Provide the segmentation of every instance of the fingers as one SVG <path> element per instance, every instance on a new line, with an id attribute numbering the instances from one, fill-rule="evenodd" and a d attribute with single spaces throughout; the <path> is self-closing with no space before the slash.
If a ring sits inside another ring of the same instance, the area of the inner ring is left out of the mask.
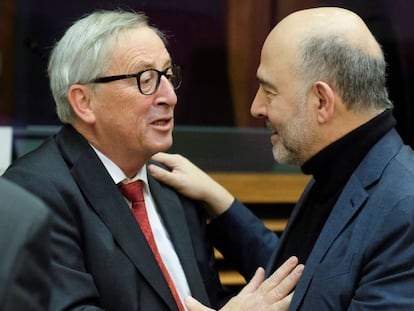
<path id="1" fill-rule="evenodd" d="M 239 294 L 229 300 L 225 306 L 219 311 L 229 311 L 272 310 L 287 311 L 293 296 L 292 290 L 297 283 L 302 273 L 304 266 L 298 264 L 298 257 L 291 257 L 265 281 L 264 268 L 258 268 L 254 276 L 245 287 L 241 290 Z M 211 309 L 202 308 L 196 302 L 190 301 L 187 305 L 191 311 L 206 311 Z"/>
<path id="2" fill-rule="evenodd" d="M 284 311 L 288 311 L 292 298 L 294 293 L 293 292 L 281 300 L 273 304 L 273 307 L 270 309 L 273 310 Z"/>
<path id="3" fill-rule="evenodd" d="M 185 303 L 189 311 L 216 311 L 203 305 L 191 296 L 189 296 L 185 298 Z"/>
<path id="4" fill-rule="evenodd" d="M 156 161 L 163 164 L 171 169 L 171 171 L 165 169 L 153 164 L 148 165 L 148 170 L 153 177 L 160 181 L 168 184 L 174 187 L 178 187 L 182 186 L 177 182 L 180 182 L 180 175 L 173 174 L 175 168 L 182 167 L 182 163 L 185 159 L 179 155 L 175 154 L 169 154 L 160 152 L 152 156 L 152 160 Z"/>
<path id="5" fill-rule="evenodd" d="M 150 158 L 155 161 L 159 162 L 170 168 L 173 172 L 176 169 L 190 169 L 194 170 L 199 168 L 194 165 L 190 160 L 180 154 L 171 154 L 162 152 L 158 152 Z"/>
<path id="6" fill-rule="evenodd" d="M 258 288 L 263 282 L 265 278 L 265 271 L 263 268 L 259 267 L 252 278 L 248 283 L 240 292 L 242 294 L 252 293 L 253 292 L 258 289 Z"/>
<path id="7" fill-rule="evenodd" d="M 281 265 L 261 286 L 261 291 L 265 293 L 272 289 L 280 283 L 282 282 L 282 280 L 288 276 L 298 264 L 298 258 L 294 256 L 292 256 Z"/>
<path id="8" fill-rule="evenodd" d="M 266 280 L 262 284 L 259 289 L 262 294 L 272 301 L 276 301 L 280 300 L 289 294 L 296 285 L 299 280 L 303 270 L 305 266 L 301 265 L 298 265 L 298 257 L 291 257 L 281 266 Z"/>
<path id="9" fill-rule="evenodd" d="M 151 165 L 148 165 L 148 170 L 152 176 L 162 182 L 167 183 L 169 180 L 171 173 L 165 169 L 153 164 L 149 164 Z"/>
<path id="10" fill-rule="evenodd" d="M 305 266 L 301 264 L 296 267 L 295 268 L 280 284 L 268 293 L 267 298 L 268 300 L 272 301 L 276 301 L 281 299 L 290 293 L 295 287 L 297 283 L 298 283 L 303 271 L 304 267 Z M 290 300 L 289 298 L 289 302 L 290 304 Z"/>
<path id="11" fill-rule="evenodd" d="M 176 165 L 177 157 L 176 155 L 166 153 L 162 152 L 159 152 L 152 156 L 152 160 L 162 163 L 168 167 L 172 168 L 173 167 Z"/>

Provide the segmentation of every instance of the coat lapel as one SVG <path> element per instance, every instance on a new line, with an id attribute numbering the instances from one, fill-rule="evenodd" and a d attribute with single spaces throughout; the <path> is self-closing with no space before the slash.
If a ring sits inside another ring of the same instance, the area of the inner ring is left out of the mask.
<path id="1" fill-rule="evenodd" d="M 351 220 L 357 211 L 361 208 L 368 197 L 368 194 L 355 176 L 352 176 L 342 194 L 335 205 L 321 232 L 317 241 L 306 263 L 304 272 L 295 290 L 295 294 L 290 305 L 290 310 L 296 310 L 300 304 L 309 286 L 316 269 L 318 265 L 332 244 Z"/>
<path id="2" fill-rule="evenodd" d="M 195 297 L 204 304 L 210 304 L 206 289 L 196 260 L 196 255 L 193 246 L 191 236 L 186 220 L 186 218 L 183 207 L 175 191 L 165 185 L 161 184 L 148 174 L 148 182 L 159 212 L 161 216 L 172 241 L 183 268 L 193 296 Z"/>
<path id="3" fill-rule="evenodd" d="M 71 171 L 73 176 L 86 199 L 99 216 L 104 224 L 108 227 L 115 239 L 123 250 L 143 276 L 153 288 L 172 310 L 177 309 L 174 299 L 151 250 L 134 217 L 117 186 L 112 179 L 95 153 L 86 141 L 76 132 L 70 127 L 65 127 L 62 132 L 63 139 L 58 139 L 58 143 L 65 157 L 72 165 Z M 91 182 L 92 180 L 100 181 L 98 186 Z"/>

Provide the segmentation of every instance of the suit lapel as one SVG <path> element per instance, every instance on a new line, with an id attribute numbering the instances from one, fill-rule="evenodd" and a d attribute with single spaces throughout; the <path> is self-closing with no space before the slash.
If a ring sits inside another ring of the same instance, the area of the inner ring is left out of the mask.
<path id="1" fill-rule="evenodd" d="M 306 262 L 305 270 L 295 290 L 295 294 L 290 306 L 290 310 L 295 310 L 300 304 L 309 286 L 318 265 L 332 244 L 339 235 L 368 198 L 368 194 L 355 176 L 352 176 L 327 220 L 319 236 L 324 238 L 318 238 L 313 249 Z"/>
<path id="2" fill-rule="evenodd" d="M 72 174 L 82 192 L 89 203 L 112 233 L 114 238 L 142 275 L 172 310 L 177 309 L 175 302 L 161 271 L 133 215 L 119 190 L 95 153 L 86 141 L 76 132 L 70 127 L 66 127 L 62 133 L 64 139 L 58 141 L 65 158 L 72 163 Z M 100 181 L 98 186 L 92 183 L 93 180 Z"/>
<path id="3" fill-rule="evenodd" d="M 192 295 L 205 304 L 210 304 L 207 293 L 196 259 L 195 251 L 192 244 L 191 235 L 186 220 L 183 207 L 176 193 L 170 188 L 161 184 L 148 174 L 148 182 L 159 212 L 161 215 L 165 226 L 169 234 L 181 263 L 191 290 Z"/>

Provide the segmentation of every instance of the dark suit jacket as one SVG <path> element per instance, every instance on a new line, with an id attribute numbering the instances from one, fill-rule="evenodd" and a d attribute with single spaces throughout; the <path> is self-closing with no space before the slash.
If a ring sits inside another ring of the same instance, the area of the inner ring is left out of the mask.
<path id="1" fill-rule="evenodd" d="M 368 153 L 348 181 L 324 226 L 306 263 L 304 272 L 296 288 L 289 310 L 373 310 L 378 311 L 401 310 L 410 311 L 414 310 L 414 153 L 408 146 L 404 146 L 396 130 L 390 130 Z M 264 229 L 262 224 L 243 208 L 240 203 L 236 202 L 222 223 L 218 218 L 213 231 L 221 241 L 219 249 L 225 256 L 225 252 L 249 253 L 249 263 L 244 256 L 232 257 L 244 273 L 252 273 L 252 269 L 263 262 L 264 253 L 259 251 L 266 245 L 265 249 L 273 248 L 273 252 L 268 252 L 269 263 L 266 270 L 269 274 L 276 269 L 274 265 L 279 255 L 279 245 L 284 242 L 296 217 L 314 182 L 311 181 L 292 213 L 287 226 L 279 242 L 275 236 L 269 238 L 270 233 Z M 232 233 L 240 238 L 236 241 L 226 240 L 228 228 L 232 228 Z M 252 241 L 245 244 L 241 241 Z"/>
<path id="2" fill-rule="evenodd" d="M 53 278 L 50 310 L 103 310 L 130 311 L 137 310 L 146 311 L 178 310 L 167 284 L 148 245 L 120 191 L 86 140 L 67 124 L 55 137 L 48 140 L 36 150 L 15 161 L 5 173 L 6 177 L 20 184 L 43 199 L 53 211 L 52 249 L 53 257 Z M 212 249 L 206 238 L 205 223 L 198 206 L 185 198 L 180 196 L 170 188 L 158 182 L 149 175 L 148 180 L 155 201 L 182 265 L 193 296 L 208 305 L 216 306 L 220 288 Z"/>
<path id="3" fill-rule="evenodd" d="M 1 177 L 0 182 L 0 299 L 0 311 L 16 311 L 20 310 L 31 311 L 42 311 L 47 310 L 49 301 L 50 263 L 50 214 L 46 207 L 40 200 L 23 189 Z"/>

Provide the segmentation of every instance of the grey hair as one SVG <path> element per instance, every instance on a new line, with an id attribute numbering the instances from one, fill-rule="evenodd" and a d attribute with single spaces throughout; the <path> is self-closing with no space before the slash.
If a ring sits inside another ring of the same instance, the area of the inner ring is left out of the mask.
<path id="1" fill-rule="evenodd" d="M 365 111 L 390 108 L 394 107 L 389 98 L 386 86 L 386 63 L 382 52 L 377 56 L 371 55 L 365 51 L 352 45 L 341 37 L 332 35 L 327 37 L 310 36 L 302 41 L 299 50 L 299 65 L 298 69 L 300 73 L 308 83 L 313 83 L 319 80 L 323 80 L 332 86 L 342 98 L 348 109 L 361 112 Z"/>
<path id="2" fill-rule="evenodd" d="M 50 81 L 50 86 L 56 105 L 57 114 L 60 120 L 64 123 L 70 123 L 74 120 L 76 116 L 72 109 L 67 97 L 70 86 L 79 83 L 86 83 L 104 73 L 110 67 L 111 53 L 111 48 L 114 41 L 124 30 L 141 27 L 148 27 L 154 30 L 166 45 L 166 37 L 162 32 L 148 24 L 148 19 L 146 15 L 139 12 L 126 11 L 118 10 L 112 11 L 100 10 L 83 17 L 77 21 L 69 28 L 61 39 L 55 45 L 50 56 L 48 67 L 48 73 Z"/>

